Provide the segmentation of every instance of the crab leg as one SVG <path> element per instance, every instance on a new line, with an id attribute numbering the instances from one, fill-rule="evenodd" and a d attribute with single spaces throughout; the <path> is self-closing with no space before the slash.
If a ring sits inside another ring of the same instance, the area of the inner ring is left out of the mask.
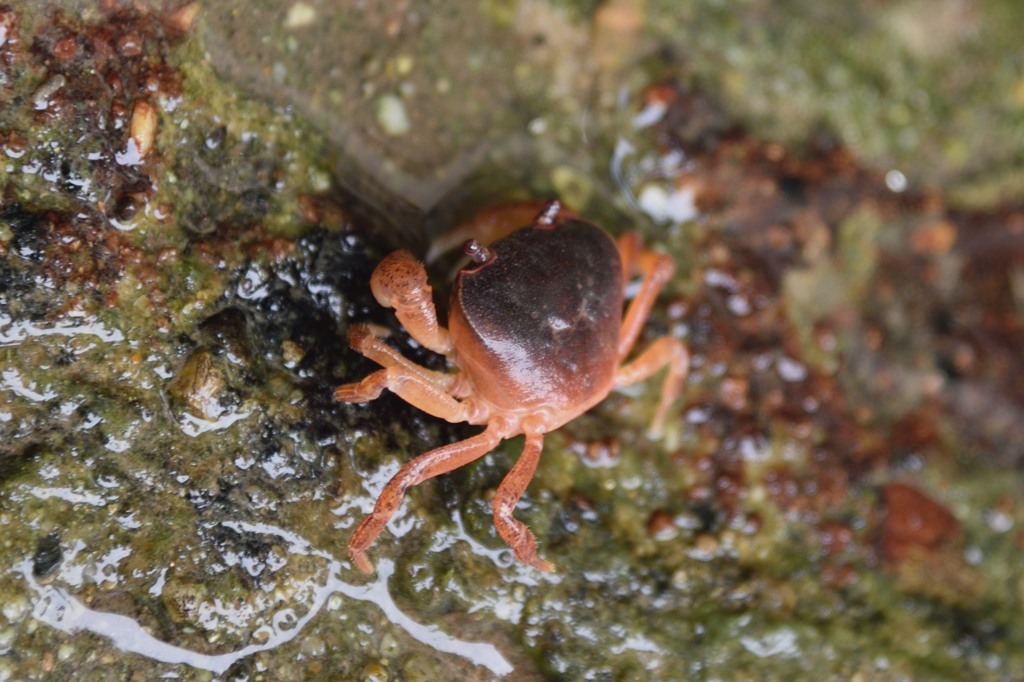
<path id="1" fill-rule="evenodd" d="M 365 402 L 376 399 L 386 387 L 411 404 L 425 412 L 453 423 L 467 421 L 473 415 L 470 406 L 456 399 L 459 394 L 459 375 L 437 372 L 413 363 L 377 337 L 373 328 L 368 325 L 354 325 L 350 328 L 349 337 L 350 345 L 366 357 L 385 367 L 359 381 L 339 386 L 335 389 L 335 399 L 349 403 Z"/>
<path id="2" fill-rule="evenodd" d="M 628 307 L 621 326 L 619 342 L 619 357 L 620 363 L 634 346 L 646 319 L 660 290 L 671 276 L 674 270 L 672 257 L 642 248 L 639 237 L 636 233 L 628 233 L 619 237 L 617 241 L 624 273 L 624 283 L 628 282 L 634 272 L 641 274 L 642 280 L 640 288 Z"/>
<path id="3" fill-rule="evenodd" d="M 428 283 L 424 266 L 411 254 L 404 250 L 391 253 L 378 264 L 371 276 L 371 289 L 375 298 L 382 306 L 394 308 L 396 316 L 407 332 L 419 343 L 428 349 L 441 354 L 447 354 L 453 349 L 447 329 L 439 324 L 432 296 L 432 290 Z"/>
<path id="4" fill-rule="evenodd" d="M 661 397 L 650 427 L 651 434 L 656 436 L 660 434 L 668 408 L 679 394 L 689 366 L 689 355 L 684 345 L 678 340 L 668 337 L 660 337 L 632 361 L 619 367 L 615 376 L 615 386 L 620 387 L 642 381 L 667 366 L 669 370 L 662 386 Z"/>
<path id="5" fill-rule="evenodd" d="M 671 257 L 644 248 L 637 233 L 627 233 L 618 238 L 617 243 L 623 268 L 623 286 L 627 284 L 635 272 L 643 276 L 640 288 L 628 307 L 621 326 L 619 341 L 619 361 L 624 360 L 634 346 L 657 296 L 674 271 L 674 264 Z M 652 435 L 660 434 L 668 408 L 679 393 L 688 368 L 689 356 L 683 344 L 675 339 L 664 337 L 657 340 L 632 361 L 620 366 L 616 373 L 615 386 L 623 386 L 644 380 L 668 365 L 669 371 L 662 388 L 661 398 L 650 427 Z"/>
<path id="6" fill-rule="evenodd" d="M 386 368 L 372 373 L 360 381 L 339 386 L 335 390 L 335 398 L 344 402 L 365 402 L 376 399 L 386 387 L 410 404 L 431 415 L 453 423 L 468 421 L 471 413 L 467 405 L 455 399 L 443 389 L 423 380 L 417 375 L 394 368 Z"/>
<path id="7" fill-rule="evenodd" d="M 548 202 L 541 200 L 529 200 L 482 210 L 469 219 L 444 233 L 434 240 L 425 258 L 428 265 L 446 253 L 462 246 L 467 240 L 474 239 L 485 245 L 489 244 L 521 227 L 531 224 L 536 216 Z"/>
<path id="8" fill-rule="evenodd" d="M 367 324 L 354 324 L 349 329 L 348 338 L 350 347 L 369 359 L 384 367 L 400 369 L 409 374 L 414 374 L 427 382 L 449 392 L 457 381 L 457 375 L 432 370 L 412 362 L 395 349 L 382 340 L 387 331 Z"/>
<path id="9" fill-rule="evenodd" d="M 451 471 L 474 461 L 493 449 L 503 437 L 500 424 L 492 423 L 480 434 L 427 452 L 404 464 L 386 485 L 379 496 L 372 512 L 363 519 L 352 534 L 348 544 L 348 552 L 354 564 L 360 571 L 368 573 L 373 571 L 373 565 L 367 558 L 365 552 L 400 506 L 407 489 L 423 481 Z"/>
<path id="10" fill-rule="evenodd" d="M 527 433 L 525 447 L 519 459 L 500 484 L 493 500 L 493 520 L 499 534 L 511 548 L 517 559 L 542 571 L 549 572 L 553 570 L 552 564 L 540 558 L 537 553 L 535 538 L 529 529 L 513 516 L 514 508 L 524 493 L 534 474 L 542 450 L 543 438 L 540 433 Z"/>
<path id="11" fill-rule="evenodd" d="M 636 253 L 643 248 L 639 234 L 635 232 L 627 232 L 619 236 L 616 240 L 616 244 L 619 254 L 622 266 L 622 285 L 624 291 L 634 276 Z"/>

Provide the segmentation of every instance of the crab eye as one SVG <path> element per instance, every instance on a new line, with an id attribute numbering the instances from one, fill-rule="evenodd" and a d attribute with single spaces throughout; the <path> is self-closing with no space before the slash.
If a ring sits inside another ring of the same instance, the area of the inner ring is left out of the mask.
<path id="1" fill-rule="evenodd" d="M 493 251 L 487 248 L 474 239 L 465 242 L 463 246 L 464 253 L 469 257 L 471 261 L 479 265 L 485 264 L 494 259 L 494 255 Z"/>

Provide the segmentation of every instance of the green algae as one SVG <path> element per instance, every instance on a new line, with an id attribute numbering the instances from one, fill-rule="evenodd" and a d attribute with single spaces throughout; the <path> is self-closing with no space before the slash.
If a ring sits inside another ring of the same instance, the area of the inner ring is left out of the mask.
<path id="1" fill-rule="evenodd" d="M 767 135 L 795 146 L 807 140 L 807 131 L 824 126 L 838 133 L 859 158 L 875 166 L 900 169 L 916 184 L 938 186 L 960 205 L 978 208 L 1019 200 L 1024 194 L 1019 163 L 1024 136 L 1021 124 L 1021 53 L 1011 27 L 1023 21 L 1019 4 L 994 0 L 975 5 L 953 2 L 940 4 L 910 0 L 885 7 L 797 2 L 780 5 L 749 3 L 740 8 L 718 3 L 649 2 L 649 30 L 688 56 L 693 72 L 722 93 L 731 111 Z"/>

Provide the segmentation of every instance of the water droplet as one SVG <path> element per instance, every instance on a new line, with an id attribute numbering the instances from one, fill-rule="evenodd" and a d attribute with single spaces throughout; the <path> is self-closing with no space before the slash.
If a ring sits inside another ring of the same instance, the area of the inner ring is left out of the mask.
<path id="1" fill-rule="evenodd" d="M 908 185 L 908 181 L 906 177 L 900 170 L 892 169 L 885 174 L 885 184 L 891 191 L 899 193 L 905 191 Z"/>

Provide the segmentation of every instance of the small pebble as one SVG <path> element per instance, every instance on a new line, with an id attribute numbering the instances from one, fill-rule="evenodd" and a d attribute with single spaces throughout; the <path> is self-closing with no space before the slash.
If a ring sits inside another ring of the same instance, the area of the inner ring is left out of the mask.
<path id="1" fill-rule="evenodd" d="M 145 158 L 151 152 L 155 137 L 157 118 L 156 109 L 148 102 L 144 100 L 137 100 L 133 109 L 130 126 L 130 135 L 135 144 L 137 152 L 140 158 Z"/>
<path id="2" fill-rule="evenodd" d="M 291 6 L 286 15 L 284 22 L 284 28 L 289 29 L 303 28 L 311 25 L 317 20 L 317 14 L 315 8 L 308 4 L 300 1 Z"/>
<path id="3" fill-rule="evenodd" d="M 408 133 L 411 129 L 411 124 L 404 103 L 397 95 L 382 95 L 378 101 L 377 112 L 378 122 L 385 133 L 390 136 L 400 136 Z"/>

